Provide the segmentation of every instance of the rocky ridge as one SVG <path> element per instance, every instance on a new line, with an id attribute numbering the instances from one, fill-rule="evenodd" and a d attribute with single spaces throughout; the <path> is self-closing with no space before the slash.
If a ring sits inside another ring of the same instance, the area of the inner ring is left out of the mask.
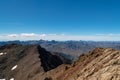
<path id="1" fill-rule="evenodd" d="M 11 44 L 12 45 L 7 45 L 0 47 L 0 73 L 0 79 L 11 80 L 9 79 L 16 80 L 120 80 L 120 51 L 109 48 L 97 48 L 91 51 L 87 54 L 81 54 L 81 55 L 78 60 L 71 64 L 66 64 L 64 61 L 64 59 L 61 59 L 60 55 L 56 54 L 56 55 L 51 53 L 51 52 L 46 51 L 46 50 L 38 45 L 29 45 L 25 46 L 21 45 Z"/>
<path id="2" fill-rule="evenodd" d="M 71 66 L 70 67 L 67 71 L 62 74 L 63 77 L 59 78 L 61 77 L 58 77 L 58 80 L 120 80 L 120 51 L 114 50 L 115 49 L 105 48 L 107 49 L 103 48 L 97 48 L 95 49 L 91 52 L 88 54 L 84 55 L 84 54 L 79 57 L 81 58 L 77 61 Z"/>
<path id="3" fill-rule="evenodd" d="M 57 67 L 62 64 L 63 64 L 63 62 L 58 56 L 54 55 L 53 55 L 49 52 L 42 48 L 38 45 L 28 45 L 26 46 L 14 44 L 9 44 L 11 45 L 7 45 L 0 47 L 0 53 L 5 53 L 7 54 L 0 55 L 0 79 L 11 80 L 9 79 L 14 78 L 16 80 L 38 80 L 37 74 L 42 74 L 48 71 Z"/>

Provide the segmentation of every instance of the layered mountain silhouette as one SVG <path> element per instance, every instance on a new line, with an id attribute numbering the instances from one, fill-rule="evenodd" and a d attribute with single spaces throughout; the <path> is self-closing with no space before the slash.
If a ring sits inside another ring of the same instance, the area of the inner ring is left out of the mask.
<path id="1" fill-rule="evenodd" d="M 39 45 L 27 45 L 13 44 L 9 44 L 0 47 L 0 79 L 3 80 L 120 80 L 120 51 L 109 48 L 97 48 L 91 51 L 87 54 L 82 54 L 80 55 L 78 60 L 77 60 L 71 64 L 69 62 L 68 58 L 66 58 L 66 54 L 64 57 L 63 54 L 55 52 L 55 53 L 47 51 Z"/>
<path id="2" fill-rule="evenodd" d="M 120 41 L 81 41 L 83 40 L 77 41 L 57 41 L 53 40 L 49 41 L 45 40 L 37 40 L 25 41 L 21 41 L 18 40 L 14 41 L 6 41 L 0 42 L 0 46 L 7 44 L 13 44 L 11 43 L 17 44 L 28 45 L 33 44 L 31 45 L 36 44 L 38 44 L 42 47 L 46 49 L 48 51 L 52 52 L 56 52 L 65 54 L 70 55 L 74 58 L 74 60 L 78 59 L 79 55 L 83 53 L 87 53 L 97 47 L 108 48 L 112 48 L 118 50 L 120 50 Z"/>

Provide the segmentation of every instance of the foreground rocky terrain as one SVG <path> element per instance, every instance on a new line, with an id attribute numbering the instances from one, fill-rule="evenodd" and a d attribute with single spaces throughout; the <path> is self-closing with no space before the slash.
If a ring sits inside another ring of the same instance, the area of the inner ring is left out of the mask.
<path id="1" fill-rule="evenodd" d="M 109 48 L 97 48 L 91 51 L 87 54 L 81 54 L 78 60 L 71 64 L 67 64 L 69 60 L 67 60 L 62 56 L 59 55 L 59 53 L 52 53 L 47 51 L 43 48 L 38 45 L 26 45 L 8 44 L 10 45 L 5 45 L 1 47 L 0 48 L 0 79 L 3 80 L 120 80 L 120 51 Z"/>
<path id="2" fill-rule="evenodd" d="M 71 69 L 68 69 L 64 74 L 63 72 L 62 76 L 65 76 L 60 78 L 59 76 L 59 80 L 120 80 L 120 51 L 117 51 L 113 49 L 95 48 L 97 49 L 94 49 L 93 51 L 86 55 L 81 55 L 79 60 L 73 64 L 74 65 L 69 68 Z"/>
<path id="3" fill-rule="evenodd" d="M 49 52 L 48 52 L 44 49 L 39 46 L 40 45 L 25 46 L 13 44 L 9 45 L 7 45 L 0 47 L 0 55 L 1 53 L 0 58 L 0 79 L 4 79 L 8 80 L 14 78 L 16 80 L 38 80 L 37 74 L 43 74 L 45 72 L 55 68 L 63 63 L 63 61 L 57 56 L 53 55 Z"/>

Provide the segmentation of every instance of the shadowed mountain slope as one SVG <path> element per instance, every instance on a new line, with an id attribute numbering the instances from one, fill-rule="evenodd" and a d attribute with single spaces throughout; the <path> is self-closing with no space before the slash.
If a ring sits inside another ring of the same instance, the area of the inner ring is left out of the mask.
<path id="1" fill-rule="evenodd" d="M 34 78 L 35 78 L 37 74 L 41 74 L 45 72 L 55 68 L 60 65 L 64 63 L 63 62 L 58 56 L 53 55 L 49 52 L 48 52 L 44 49 L 42 48 L 38 45 L 29 45 L 25 46 L 21 45 L 12 44 L 8 45 L 7 45 L 0 47 L 0 55 L 1 53 L 0 58 L 0 79 L 4 79 L 8 80 L 12 78 L 14 78 L 16 80 L 34 80 Z"/>

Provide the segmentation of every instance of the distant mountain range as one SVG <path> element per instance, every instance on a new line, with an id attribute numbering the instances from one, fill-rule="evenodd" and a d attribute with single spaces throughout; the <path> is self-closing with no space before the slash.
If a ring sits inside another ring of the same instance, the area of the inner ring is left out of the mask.
<path id="1" fill-rule="evenodd" d="M 6 44 L 14 44 L 12 43 L 17 44 L 27 45 L 34 44 L 38 44 L 44 48 L 48 51 L 53 52 L 57 52 L 61 53 L 66 54 L 69 56 L 70 55 L 74 57 L 74 59 L 77 59 L 78 58 L 80 54 L 85 53 L 87 53 L 97 47 L 107 48 L 111 48 L 115 49 L 120 50 L 120 41 L 59 41 L 51 40 L 53 41 L 41 40 L 32 40 L 30 41 L 14 41 L 0 42 L 0 46 L 2 46 Z"/>

